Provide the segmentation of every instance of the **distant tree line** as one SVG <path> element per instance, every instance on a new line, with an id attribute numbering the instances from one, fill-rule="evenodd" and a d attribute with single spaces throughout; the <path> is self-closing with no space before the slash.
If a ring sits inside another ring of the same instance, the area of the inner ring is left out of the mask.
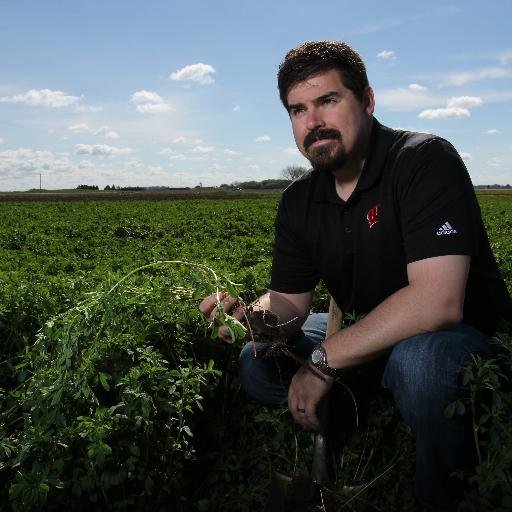
<path id="1" fill-rule="evenodd" d="M 478 189 L 510 189 L 511 187 L 511 185 L 509 184 L 505 185 L 493 184 L 491 185 L 477 185 L 473 188 Z"/>
<path id="2" fill-rule="evenodd" d="M 128 191 L 143 191 L 147 190 L 147 187 L 135 186 L 122 187 L 113 185 L 111 186 L 108 185 L 103 189 L 107 191 L 111 190 Z"/>
<path id="3" fill-rule="evenodd" d="M 266 179 L 261 181 L 253 180 L 241 182 L 234 182 L 230 184 L 221 184 L 219 188 L 229 190 L 260 190 L 281 189 L 285 188 L 292 182 L 307 174 L 310 170 L 305 167 L 296 165 L 291 165 L 284 168 L 281 172 L 281 178 L 273 179 Z M 171 191 L 186 190 L 190 190 L 190 187 L 178 187 L 156 186 L 149 187 L 133 186 L 120 187 L 113 184 L 104 186 L 104 191 L 132 191 L 134 192 L 152 190 Z M 511 184 L 503 185 L 494 184 L 490 185 L 476 185 L 474 188 L 478 190 L 487 189 L 511 189 Z M 82 190 L 96 191 L 100 188 L 96 185 L 91 185 L 81 184 L 75 188 Z M 203 188 L 202 182 L 193 188 Z"/>
<path id="4" fill-rule="evenodd" d="M 77 189 L 82 190 L 99 190 L 99 187 L 96 185 L 88 185 L 82 184 L 78 186 L 77 185 Z"/>
<path id="5" fill-rule="evenodd" d="M 220 185 L 220 188 L 229 189 L 236 189 L 240 190 L 251 189 L 278 189 L 286 187 L 289 183 L 289 180 L 279 179 L 265 179 L 267 180 L 258 181 L 254 180 L 242 182 L 235 182 L 229 185 L 225 184 Z"/>
<path id="6" fill-rule="evenodd" d="M 225 184 L 220 185 L 220 188 L 231 189 L 281 189 L 286 187 L 293 181 L 298 179 L 303 176 L 308 172 L 307 168 L 300 166 L 291 166 L 293 165 L 285 167 L 281 172 L 281 178 L 275 179 L 267 179 L 260 181 L 253 180 L 241 182 L 235 182 L 229 185 Z"/>
<path id="7" fill-rule="evenodd" d="M 239 190 L 255 189 L 259 190 L 282 189 L 289 185 L 293 181 L 298 179 L 305 175 L 309 170 L 303 166 L 291 165 L 284 168 L 281 172 L 281 178 L 273 179 L 266 179 L 261 181 L 253 180 L 241 182 L 234 182 L 230 184 L 221 184 L 220 188 L 224 189 Z M 172 187 L 160 186 L 154 187 L 126 186 L 124 187 L 113 185 L 106 185 L 103 190 L 108 191 L 131 191 L 135 192 L 139 191 L 156 190 L 189 190 L 191 187 Z M 82 184 L 76 188 L 80 190 L 99 190 L 98 185 L 88 185 Z M 203 188 L 202 182 L 200 183 L 194 188 Z"/>

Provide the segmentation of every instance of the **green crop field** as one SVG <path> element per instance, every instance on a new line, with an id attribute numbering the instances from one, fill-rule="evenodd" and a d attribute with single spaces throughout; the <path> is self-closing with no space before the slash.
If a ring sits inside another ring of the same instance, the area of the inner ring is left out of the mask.
<path id="1" fill-rule="evenodd" d="M 272 469 L 298 475 L 309 470 L 312 454 L 312 434 L 295 426 L 284 408 L 268 409 L 253 403 L 240 391 L 236 374 L 236 360 L 242 339 L 229 346 L 211 337 L 196 307 L 201 297 L 217 289 L 230 289 L 248 302 L 266 289 L 271 265 L 274 220 L 278 197 L 274 194 L 257 198 L 125 201 L 0 202 L 0 511 L 93 510 L 260 511 L 265 503 Z M 357 496 L 332 496 L 342 510 L 418 510 L 413 500 L 414 448 L 411 434 L 400 419 L 385 392 L 371 403 L 369 413 L 336 456 L 337 484 L 355 480 L 368 483 Z M 512 345 L 505 325 L 498 357 L 488 363 L 477 362 L 463 373 L 474 400 L 453 404 L 448 415 L 471 409 L 481 458 L 476 474 L 460 476 L 470 485 L 461 510 L 511 510 L 512 435 L 509 424 L 512 400 L 508 378 Z M 491 243 L 507 283 L 512 289 L 512 195 L 484 194 L 479 199 Z M 325 309 L 328 297 L 321 285 L 315 297 L 314 308 Z"/>

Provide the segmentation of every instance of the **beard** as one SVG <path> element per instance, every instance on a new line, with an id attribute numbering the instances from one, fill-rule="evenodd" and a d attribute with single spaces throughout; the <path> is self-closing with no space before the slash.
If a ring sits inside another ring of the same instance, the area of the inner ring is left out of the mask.
<path id="1" fill-rule="evenodd" d="M 331 172 L 343 168 L 348 160 L 347 154 L 341 142 L 333 141 L 333 142 L 318 148 L 312 148 L 312 150 L 307 153 L 309 161 L 314 169 L 324 172 Z"/>
<path id="2" fill-rule="evenodd" d="M 341 133 L 335 129 L 318 129 L 307 134 L 304 140 L 304 145 L 306 156 L 314 169 L 324 172 L 330 172 L 344 167 L 348 160 L 348 156 L 343 145 Z M 324 140 L 330 139 L 329 143 L 317 147 L 309 148 L 313 143 L 319 140 Z"/>

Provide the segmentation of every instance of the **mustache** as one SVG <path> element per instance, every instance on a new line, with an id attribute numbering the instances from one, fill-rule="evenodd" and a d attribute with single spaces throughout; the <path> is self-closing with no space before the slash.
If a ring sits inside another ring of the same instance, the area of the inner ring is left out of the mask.
<path id="1" fill-rule="evenodd" d="M 304 148 L 307 150 L 308 147 L 315 142 L 322 139 L 330 139 L 341 140 L 341 132 L 335 129 L 329 129 L 317 129 L 312 131 L 307 134 L 304 140 Z"/>

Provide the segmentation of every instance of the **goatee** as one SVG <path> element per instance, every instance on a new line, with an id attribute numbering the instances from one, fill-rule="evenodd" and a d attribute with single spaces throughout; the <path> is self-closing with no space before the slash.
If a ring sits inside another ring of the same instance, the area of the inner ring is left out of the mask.
<path id="1" fill-rule="evenodd" d="M 311 131 L 307 134 L 304 140 L 304 148 L 306 151 L 307 157 L 314 169 L 324 172 L 330 172 L 344 166 L 347 160 L 347 156 L 342 144 L 342 137 L 340 132 L 335 129 L 319 129 Z M 331 143 L 312 148 L 310 152 L 306 150 L 317 140 L 331 140 Z"/>
<path id="2" fill-rule="evenodd" d="M 308 154 L 308 158 L 313 168 L 322 172 L 331 172 L 343 168 L 348 161 L 347 155 L 342 147 L 338 147 L 333 153 L 333 148 L 327 147 L 321 147 L 315 150 L 314 154 Z"/>

